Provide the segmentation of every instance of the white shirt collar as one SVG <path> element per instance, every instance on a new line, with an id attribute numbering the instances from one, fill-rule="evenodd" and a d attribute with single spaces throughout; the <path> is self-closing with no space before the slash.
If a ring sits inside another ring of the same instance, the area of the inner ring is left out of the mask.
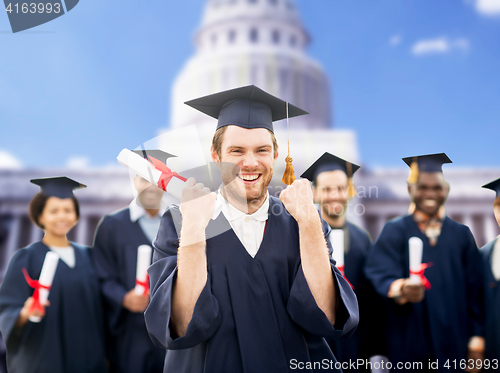
<path id="1" fill-rule="evenodd" d="M 136 197 L 129 205 L 130 215 L 131 222 L 135 222 L 145 215 L 149 216 L 146 212 L 146 211 L 140 204 Z M 165 211 L 166 207 L 165 202 L 161 201 L 157 216 L 161 217 Z"/>
<path id="2" fill-rule="evenodd" d="M 263 204 L 255 213 L 251 214 L 247 214 L 237 209 L 228 202 L 222 195 L 219 190 L 217 196 L 217 200 L 222 206 L 222 212 L 228 221 L 233 221 L 238 219 L 244 216 L 249 217 L 262 222 L 268 220 L 269 200 L 269 194 L 266 190 L 266 198 Z"/>

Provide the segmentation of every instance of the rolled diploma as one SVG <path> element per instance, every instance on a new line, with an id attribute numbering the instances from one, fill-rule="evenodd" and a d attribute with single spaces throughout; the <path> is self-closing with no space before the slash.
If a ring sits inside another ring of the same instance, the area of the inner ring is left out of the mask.
<path id="1" fill-rule="evenodd" d="M 330 233 L 329 237 L 333 248 L 333 258 L 336 262 L 337 268 L 342 268 L 343 273 L 344 261 L 344 231 L 341 229 L 333 229 Z"/>
<path id="2" fill-rule="evenodd" d="M 423 243 L 421 239 L 417 237 L 411 237 L 409 240 L 409 263 L 410 271 L 417 272 L 420 270 L 421 262 L 422 264 Z M 420 276 L 415 274 L 410 274 L 410 282 L 416 284 L 420 284 L 421 280 Z"/>
<path id="3" fill-rule="evenodd" d="M 151 263 L 151 256 L 152 248 L 148 245 L 139 245 L 137 252 L 137 256 L 136 279 L 144 284 L 147 278 L 147 270 Z M 144 286 L 136 284 L 135 289 L 135 293 L 138 295 L 143 295 L 145 290 Z"/>
<path id="4" fill-rule="evenodd" d="M 49 251 L 46 255 L 43 263 L 39 280 L 39 283 L 44 286 L 48 287 L 52 286 L 53 280 L 58 263 L 59 257 L 55 252 Z M 49 294 L 49 290 L 44 288 L 39 288 L 39 296 L 40 303 L 43 307 L 47 301 Z M 37 323 L 41 321 L 42 317 L 35 316 L 31 315 L 28 319 L 32 322 Z"/>
<path id="5" fill-rule="evenodd" d="M 135 172 L 139 175 L 153 184 L 157 185 L 162 173 L 153 166 L 145 159 L 141 156 L 127 149 L 123 149 L 118 156 L 117 159 L 119 163 Z M 176 177 L 172 177 L 167 186 L 166 191 L 181 200 L 182 193 L 185 185 L 185 182 Z M 222 204 L 216 202 L 214 213 L 211 219 L 215 220 L 222 210 Z"/>

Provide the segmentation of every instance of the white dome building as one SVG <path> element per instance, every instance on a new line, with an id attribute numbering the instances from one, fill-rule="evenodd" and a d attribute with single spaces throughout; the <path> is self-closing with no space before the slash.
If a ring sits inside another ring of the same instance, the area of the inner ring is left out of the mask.
<path id="1" fill-rule="evenodd" d="M 253 84 L 276 96 L 308 111 L 310 115 L 290 119 L 290 149 L 297 177 L 324 152 L 329 151 L 354 162 L 358 161 L 355 133 L 349 130 L 332 130 L 333 126 L 328 78 L 319 63 L 307 56 L 306 49 L 310 39 L 301 21 L 294 0 L 207 0 L 201 24 L 194 36 L 195 53 L 187 62 L 176 79 L 172 89 L 172 105 L 171 128 L 176 129 L 195 124 L 199 132 L 206 159 L 210 160 L 209 149 L 215 129 L 215 120 L 184 104 L 186 101 L 206 95 L 242 86 Z M 281 147 L 280 156 L 275 168 L 275 180 L 281 180 L 277 177 L 284 170 L 287 144 L 286 119 L 274 124 L 276 136 Z M 170 144 L 160 141 L 160 145 L 168 149 Z"/>

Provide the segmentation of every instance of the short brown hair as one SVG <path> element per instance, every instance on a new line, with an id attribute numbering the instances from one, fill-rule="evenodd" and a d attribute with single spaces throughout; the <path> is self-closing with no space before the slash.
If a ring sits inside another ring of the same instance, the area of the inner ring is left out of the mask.
<path id="1" fill-rule="evenodd" d="M 212 144 L 213 147 L 219 158 L 220 160 L 221 156 L 221 148 L 224 134 L 228 126 L 224 126 L 216 130 L 216 131 L 213 137 Z M 278 144 L 275 136 L 273 132 L 269 130 L 268 130 L 271 135 L 273 146 L 273 155 L 275 159 L 277 152 L 278 148 Z"/>
<path id="2" fill-rule="evenodd" d="M 45 207 L 47 201 L 50 197 L 41 192 L 40 192 L 34 196 L 34 197 L 31 201 L 29 207 L 29 216 L 33 223 L 37 225 L 39 228 L 44 229 L 43 225 L 40 224 L 38 219 L 42 214 Z M 73 195 L 72 199 L 74 204 L 76 216 L 78 221 L 80 216 L 79 209 L 79 204 L 76 198 Z"/>

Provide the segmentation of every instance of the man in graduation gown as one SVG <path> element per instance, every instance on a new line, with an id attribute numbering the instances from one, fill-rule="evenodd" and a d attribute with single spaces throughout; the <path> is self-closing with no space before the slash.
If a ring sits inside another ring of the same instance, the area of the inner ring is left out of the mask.
<path id="1" fill-rule="evenodd" d="M 364 274 L 364 265 L 372 244 L 370 236 L 365 230 L 346 220 L 346 213 L 349 199 L 353 198 L 356 194 L 352 178 L 359 166 L 326 152 L 300 176 L 310 180 L 313 184 L 314 202 L 320 205 L 322 216 L 332 230 L 338 230 L 342 231 L 344 247 L 340 250 L 333 245 L 333 257 L 336 258 L 336 253 L 343 256 L 344 268 L 342 269 L 345 277 L 352 286 L 358 300 L 360 316 L 360 323 L 354 334 L 348 340 L 337 340 L 329 342 L 338 361 L 347 363 L 361 359 L 366 360 L 375 355 L 382 355 L 386 353 L 380 336 L 383 332 L 386 313 L 382 298 L 375 292 L 371 284 Z M 343 372 L 356 371 L 367 371 L 366 366 L 361 366 L 356 369 L 351 369 L 348 364 L 344 366 Z"/>
<path id="2" fill-rule="evenodd" d="M 438 362 L 438 366 L 433 366 L 432 371 L 463 371 L 459 365 L 462 358 L 482 358 L 484 344 L 482 323 L 483 319 L 480 295 L 481 280 L 480 271 L 480 255 L 469 228 L 454 221 L 445 215 L 443 207 L 450 188 L 442 172 L 442 164 L 451 162 L 444 153 L 402 159 L 411 167 L 408 190 L 416 209 L 412 214 L 397 218 L 386 223 L 367 260 L 366 273 L 379 294 L 385 297 L 389 306 L 386 337 L 388 346 L 388 357 L 394 367 L 398 364 L 422 363 L 424 371 L 429 368 L 429 362 Z M 410 237 L 419 237 L 423 243 L 422 266 L 419 274 L 422 284 L 414 284 L 409 278 L 409 241 Z M 407 371 L 422 371 L 422 365 L 405 366 Z"/>
<path id="3" fill-rule="evenodd" d="M 105 302 L 105 308 L 109 338 L 108 347 L 112 372 L 123 373 L 151 373 L 162 372 L 165 351 L 154 346 L 146 330 L 143 313 L 149 303 L 149 292 L 142 294 L 135 294 L 138 247 L 142 245 L 151 245 L 159 227 L 161 216 L 165 209 L 162 205 L 163 190 L 136 175 L 133 183 L 138 196 L 127 207 L 104 217 L 97 228 L 94 244 L 94 261 L 101 283 L 101 287 Z M 159 157 L 155 152 L 154 156 Z"/>
<path id="4" fill-rule="evenodd" d="M 485 336 L 485 364 L 489 360 L 492 369 L 500 371 L 500 240 L 498 236 L 492 241 L 484 246 L 481 250 L 483 258 L 484 287 L 485 303 L 485 317 L 486 321 Z M 482 187 L 496 191 L 496 197 L 494 203 L 494 214 L 498 224 L 500 225 L 500 178 Z M 496 363 L 492 361 L 496 358 Z"/>
<path id="5" fill-rule="evenodd" d="M 164 372 L 231 373 L 277 373 L 301 370 L 306 372 L 337 371 L 334 357 L 325 339 L 333 339 L 351 334 L 358 322 L 357 304 L 354 293 L 329 256 L 331 245 L 326 242 L 330 229 L 320 216 L 312 201 L 312 193 L 308 180 L 297 180 L 283 191 L 278 199 L 269 195 L 267 189 L 273 174 L 273 166 L 278 154 L 271 121 L 287 118 L 287 103 L 252 85 L 223 92 L 188 102 L 192 106 L 218 119 L 218 128 L 213 140 L 212 159 L 234 165 L 222 170 L 223 185 L 217 195 L 188 178 L 179 207 L 171 207 L 165 212 L 155 243 L 154 263 L 148 271 L 151 279 L 151 302 L 145 314 L 148 331 L 157 345 L 167 349 Z M 292 105 L 288 105 L 290 117 L 306 113 Z M 212 221 L 216 199 L 222 204 L 222 212 Z"/>

